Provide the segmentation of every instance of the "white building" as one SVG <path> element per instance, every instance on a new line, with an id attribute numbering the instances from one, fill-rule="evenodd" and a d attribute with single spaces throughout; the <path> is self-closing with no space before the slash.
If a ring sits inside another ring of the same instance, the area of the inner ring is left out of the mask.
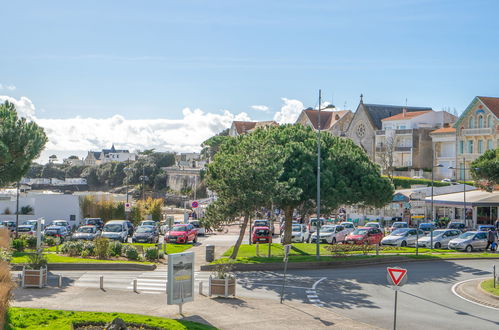
<path id="1" fill-rule="evenodd" d="M 455 178 L 455 171 L 449 167 L 456 168 L 456 129 L 452 127 L 442 127 L 430 133 L 432 140 L 434 155 L 434 179 L 439 180 L 446 178 Z"/>
<path id="2" fill-rule="evenodd" d="M 94 152 L 96 151 L 89 151 L 85 160 L 85 165 L 98 165 L 109 162 L 116 162 L 135 161 L 138 156 L 134 153 L 130 153 L 129 150 L 123 149 L 124 150 L 116 149 L 115 150 L 114 143 L 110 149 L 102 149 L 102 151 Z"/>

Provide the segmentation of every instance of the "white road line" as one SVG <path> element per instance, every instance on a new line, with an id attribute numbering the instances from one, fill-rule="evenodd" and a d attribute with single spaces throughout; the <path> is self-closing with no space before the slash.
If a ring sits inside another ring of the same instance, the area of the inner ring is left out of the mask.
<path id="1" fill-rule="evenodd" d="M 499 308 L 497 308 L 490 306 L 484 305 L 466 298 L 458 294 L 456 291 L 457 286 L 463 283 L 479 279 L 488 279 L 491 277 L 487 277 L 485 278 L 478 278 L 461 281 L 453 285 L 451 289 L 453 294 L 462 299 L 469 302 L 479 306 L 495 310 L 499 311 Z"/>
<path id="2" fill-rule="evenodd" d="M 318 284 L 322 281 L 327 279 L 327 277 L 324 277 L 320 279 L 313 284 L 312 289 L 313 289 L 315 290 Z"/>

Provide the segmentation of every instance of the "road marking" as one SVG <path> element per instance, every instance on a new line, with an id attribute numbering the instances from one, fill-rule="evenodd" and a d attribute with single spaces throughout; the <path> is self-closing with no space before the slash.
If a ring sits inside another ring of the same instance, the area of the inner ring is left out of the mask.
<path id="1" fill-rule="evenodd" d="M 313 284 L 312 289 L 313 289 L 315 290 L 318 284 L 322 281 L 327 279 L 327 277 L 324 277 L 320 279 Z"/>
<path id="2" fill-rule="evenodd" d="M 499 308 L 497 308 L 490 306 L 484 305 L 480 303 L 473 301 L 462 296 L 457 293 L 456 290 L 457 286 L 463 283 L 480 279 L 488 279 L 491 277 L 488 277 L 484 278 L 478 278 L 461 281 L 453 285 L 451 289 L 453 294 L 462 299 L 479 306 L 495 310 L 499 311 Z"/>

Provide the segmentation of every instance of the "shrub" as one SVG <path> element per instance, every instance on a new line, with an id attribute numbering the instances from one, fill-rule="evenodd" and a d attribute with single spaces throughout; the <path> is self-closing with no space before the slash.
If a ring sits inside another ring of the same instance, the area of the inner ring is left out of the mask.
<path id="1" fill-rule="evenodd" d="M 28 254 L 28 259 L 29 261 L 26 267 L 29 269 L 39 269 L 47 265 L 47 260 L 45 256 L 41 253 L 30 253 L 32 254 Z"/>
<path id="2" fill-rule="evenodd" d="M 89 254 L 88 250 L 83 250 L 81 253 L 81 257 L 85 258 L 89 256 Z"/>
<path id="3" fill-rule="evenodd" d="M 83 250 L 83 243 L 80 241 L 66 241 L 68 242 L 64 242 L 61 246 L 61 252 L 70 256 L 80 256 Z"/>
<path id="4" fill-rule="evenodd" d="M 94 256 L 95 254 L 95 243 L 93 242 L 85 242 L 83 245 L 82 258 L 83 256 L 83 252 L 86 252 L 87 255 L 85 256 Z"/>
<path id="5" fill-rule="evenodd" d="M 99 238 L 95 240 L 95 252 L 98 258 L 101 259 L 107 259 L 108 255 L 109 244 L 109 240 L 105 238 Z"/>
<path id="6" fill-rule="evenodd" d="M 3 261 L 10 262 L 12 255 L 10 251 L 8 249 L 0 247 L 0 262 Z"/>
<path id="7" fill-rule="evenodd" d="M 44 241 L 46 245 L 50 246 L 54 246 L 56 243 L 56 242 L 54 238 L 49 236 L 45 236 Z"/>
<path id="8" fill-rule="evenodd" d="M 123 252 L 126 257 L 127 258 L 131 260 L 137 260 L 139 259 L 139 255 L 138 251 L 136 247 L 130 245 L 126 245 L 123 249 Z"/>
<path id="9" fill-rule="evenodd" d="M 4 329 L 5 318 L 8 310 L 9 300 L 11 296 L 11 291 L 14 287 L 14 283 L 12 282 L 9 264 L 6 262 L 0 262 L 0 329 Z"/>
<path id="10" fill-rule="evenodd" d="M 26 237 L 26 244 L 28 248 L 32 249 L 36 248 L 37 240 L 36 236 L 33 236 L 29 235 L 27 236 Z"/>
<path id="11" fill-rule="evenodd" d="M 122 250 L 122 245 L 121 243 L 117 241 L 114 241 L 109 244 L 109 255 L 112 256 L 121 256 Z"/>
<path id="12" fill-rule="evenodd" d="M 148 260 L 154 260 L 158 259 L 159 254 L 159 250 L 157 248 L 153 247 L 150 247 L 145 250 L 145 258 Z"/>
<path id="13" fill-rule="evenodd" d="M 24 251 L 24 250 L 26 246 L 26 242 L 23 238 L 20 238 L 12 240 L 12 246 L 15 251 L 20 252 Z"/>

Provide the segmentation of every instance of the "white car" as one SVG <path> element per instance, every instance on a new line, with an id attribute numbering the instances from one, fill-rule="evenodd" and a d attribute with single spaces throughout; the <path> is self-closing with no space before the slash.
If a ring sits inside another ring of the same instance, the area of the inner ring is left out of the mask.
<path id="1" fill-rule="evenodd" d="M 458 237 L 451 240 L 448 245 L 449 249 L 459 250 L 463 250 L 467 252 L 471 252 L 474 250 L 485 250 L 487 243 L 487 232 L 470 231 L 462 234 Z"/>
<path id="2" fill-rule="evenodd" d="M 295 243 L 299 243 L 308 242 L 310 238 L 310 233 L 305 225 L 300 224 L 296 223 L 292 223 L 292 231 L 291 242 Z M 284 240 L 284 231 L 281 236 L 281 244 Z"/>
<path id="3" fill-rule="evenodd" d="M 459 237 L 463 233 L 459 230 L 455 229 L 439 229 L 433 231 L 433 237 L 431 237 L 431 234 L 423 237 L 418 240 L 418 247 L 432 248 L 430 247 L 433 242 L 433 247 L 437 249 L 444 248 L 448 248 L 448 245 L 451 240 Z"/>
<path id="4" fill-rule="evenodd" d="M 198 231 L 198 235 L 204 236 L 206 232 L 205 228 L 203 227 L 202 226 L 200 221 L 198 220 L 191 220 L 190 219 L 189 224 L 192 224 Z"/>
<path id="5" fill-rule="evenodd" d="M 340 225 L 344 227 L 348 232 L 349 233 L 353 232 L 356 229 L 354 223 L 352 222 L 341 222 Z"/>
<path id="6" fill-rule="evenodd" d="M 362 227 L 367 227 L 371 228 L 382 229 L 380 224 L 377 222 L 368 222 Z"/>
<path id="7" fill-rule="evenodd" d="M 326 225 L 320 228 L 320 243 L 325 243 L 334 244 L 340 242 L 344 242 L 345 238 L 349 233 L 342 225 Z M 316 232 L 311 235 L 311 242 L 313 243 L 317 241 L 317 234 Z"/>
<path id="8" fill-rule="evenodd" d="M 419 237 L 423 236 L 424 232 L 420 229 L 410 228 L 401 228 L 395 230 L 389 235 L 384 237 L 381 241 L 381 245 L 390 246 L 398 246 L 402 247 L 409 246 L 415 246 L 417 241 L 418 235 L 418 231 L 419 229 Z"/>
<path id="9" fill-rule="evenodd" d="M 318 222 L 317 218 L 310 218 L 308 225 L 309 229 L 308 227 L 310 233 L 314 233 L 316 231 Z M 324 218 L 320 218 L 320 226 L 324 226 L 326 221 L 325 220 Z"/>
<path id="10" fill-rule="evenodd" d="M 70 224 L 65 220 L 55 220 L 51 222 L 50 226 L 59 226 L 66 227 L 67 230 L 70 234 L 72 229 Z"/>

